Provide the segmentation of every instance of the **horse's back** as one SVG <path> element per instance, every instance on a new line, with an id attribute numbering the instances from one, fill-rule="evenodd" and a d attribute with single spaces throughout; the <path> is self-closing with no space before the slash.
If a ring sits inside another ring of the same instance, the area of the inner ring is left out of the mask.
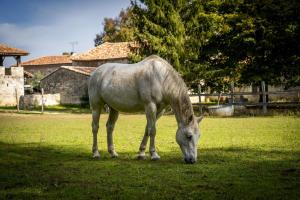
<path id="1" fill-rule="evenodd" d="M 135 112 L 144 110 L 144 105 L 152 101 L 156 103 L 162 100 L 162 85 L 163 77 L 162 73 L 152 61 L 148 62 L 143 61 L 135 64 L 106 63 L 97 68 L 91 75 L 89 86 L 89 91 L 90 101 L 97 103 L 100 101 L 107 104 L 117 110 L 127 112 Z"/>

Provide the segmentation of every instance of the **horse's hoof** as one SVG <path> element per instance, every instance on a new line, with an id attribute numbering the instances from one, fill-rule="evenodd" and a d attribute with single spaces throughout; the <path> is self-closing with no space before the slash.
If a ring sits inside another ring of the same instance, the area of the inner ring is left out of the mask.
<path id="1" fill-rule="evenodd" d="M 144 155 L 138 155 L 137 158 L 139 160 L 145 160 L 146 158 L 146 156 Z"/>
<path id="2" fill-rule="evenodd" d="M 97 152 L 93 154 L 93 158 L 97 160 L 101 159 L 100 158 L 100 156 L 99 152 Z"/>
<path id="3" fill-rule="evenodd" d="M 93 159 L 98 160 L 100 160 L 100 155 L 96 156 L 93 156 Z"/>
<path id="4" fill-rule="evenodd" d="M 111 153 L 111 158 L 118 158 L 118 154 L 116 153 L 112 154 Z"/>
<path id="5" fill-rule="evenodd" d="M 153 154 L 152 152 L 151 159 L 153 161 L 155 161 L 160 160 L 160 156 L 155 152 Z"/>
<path id="6" fill-rule="evenodd" d="M 159 155 L 158 157 L 151 157 L 151 159 L 152 161 L 156 161 L 160 160 L 160 159 Z"/>

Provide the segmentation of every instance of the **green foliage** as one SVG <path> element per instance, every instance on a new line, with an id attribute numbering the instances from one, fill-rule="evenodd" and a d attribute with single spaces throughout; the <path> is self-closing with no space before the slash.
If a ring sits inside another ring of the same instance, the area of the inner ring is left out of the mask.
<path id="1" fill-rule="evenodd" d="M 139 52 L 141 58 L 145 57 L 152 54 L 156 54 L 164 58 L 170 62 L 182 75 L 188 69 L 181 65 L 181 63 L 184 62 L 184 53 L 185 31 L 184 24 L 181 18 L 180 13 L 183 8 L 184 10 L 184 5 L 183 1 L 176 1 L 172 2 L 168 1 L 151 1 L 146 0 L 141 2 L 145 4 L 140 6 L 137 2 L 133 3 L 133 21 L 135 29 L 136 40 L 141 44 L 141 48 Z M 146 5 L 147 7 L 143 6 Z"/>
<path id="2" fill-rule="evenodd" d="M 96 34 L 96 38 L 94 39 L 95 45 L 96 46 L 97 46 L 105 42 L 129 42 L 134 41 L 133 28 L 131 20 L 132 20 L 131 11 L 129 8 L 126 10 L 122 10 L 117 18 L 113 19 L 114 18 L 105 18 L 103 23 L 104 27 L 104 31 L 100 34 Z"/>
<path id="3" fill-rule="evenodd" d="M 281 0 L 277 1 L 273 0 L 254 1 L 250 0 L 221 0 L 205 1 L 191 0 L 187 1 L 175 0 L 160 1 L 156 0 L 142 0 L 132 2 L 132 19 L 135 30 L 136 39 L 143 48 L 132 58 L 136 61 L 152 54 L 157 54 L 169 61 L 182 75 L 187 82 L 205 80 L 206 86 L 210 86 L 214 89 L 220 90 L 232 81 L 242 84 L 258 83 L 262 80 L 275 85 L 283 83 L 289 86 L 300 84 L 300 75 L 299 58 L 300 46 L 298 41 L 299 35 L 299 17 L 298 10 L 300 2 L 296 0 L 287 1 Z"/>
<path id="4" fill-rule="evenodd" d="M 31 83 L 32 87 L 35 89 L 40 90 L 40 80 L 45 76 L 39 71 L 35 73 L 34 73 Z"/>
<path id="5" fill-rule="evenodd" d="M 186 63 L 188 68 L 190 69 L 188 74 L 184 78 L 189 82 L 193 81 L 204 80 L 207 86 L 209 86 L 216 90 L 222 91 L 225 84 L 229 85 L 230 80 L 228 72 L 228 67 L 223 64 L 225 58 L 222 53 L 222 52 L 213 47 L 210 47 L 210 44 L 217 35 L 222 35 L 228 31 L 229 27 L 225 25 L 225 20 L 222 14 L 218 13 L 216 9 L 221 5 L 221 1 L 191 1 L 187 6 L 186 10 L 183 16 L 186 22 L 185 24 L 186 32 L 188 36 L 186 42 Z"/>
<path id="6" fill-rule="evenodd" d="M 274 85 L 284 84 L 288 87 L 300 84 L 300 54 L 300 46 L 298 40 L 300 36 L 300 17 L 299 13 L 300 2 L 296 0 L 264 0 L 260 1 L 246 0 L 185 0 L 140 0 L 131 2 L 131 7 L 121 12 L 118 18 L 114 19 L 108 18 L 104 19 L 104 32 L 96 36 L 95 45 L 108 41 L 112 42 L 129 41 L 138 41 L 141 46 L 140 50 L 130 56 L 132 62 L 137 62 L 152 54 L 156 54 L 168 60 L 184 78 L 186 82 L 197 84 L 201 79 L 214 90 L 220 91 L 229 87 L 231 80 L 237 84 L 259 84 L 263 79 L 266 83 Z"/>
<path id="7" fill-rule="evenodd" d="M 223 88 L 224 80 L 228 75 L 227 71 L 224 67 L 217 64 L 216 60 L 219 60 L 219 57 L 223 57 L 221 53 L 212 48 L 208 48 L 210 42 L 215 36 L 228 32 L 229 27 L 225 23 L 224 17 L 216 11 L 222 3 L 222 1 L 164 1 L 148 0 L 141 3 L 133 2 L 134 24 L 136 28 L 136 35 L 137 39 L 143 48 L 138 52 L 140 59 L 151 54 L 156 54 L 168 60 L 180 73 L 187 82 L 199 82 L 199 80 L 205 80 L 207 86 L 212 86 L 221 89 Z"/>
<path id="8" fill-rule="evenodd" d="M 300 2 L 296 0 L 292 0 L 286 1 L 282 0 L 274 1 L 276 0 L 270 1 L 265 0 L 263 1 L 258 1 L 254 3 L 251 1 L 246 1 L 244 8 L 255 20 L 255 33 L 254 35 L 255 43 L 251 53 L 251 62 L 247 67 L 245 71 L 242 75 L 242 79 L 244 82 L 249 79 L 254 81 L 258 79 L 265 80 L 272 84 L 286 83 L 287 86 L 300 85 L 300 54 L 299 56 L 300 48 L 299 41 L 300 31 L 300 19 L 299 12 Z"/>
<path id="9" fill-rule="evenodd" d="M 102 115 L 100 122 L 99 145 L 101 156 L 101 160 L 93 160 L 91 152 L 92 135 L 91 130 L 91 115 L 53 114 L 36 115 L 6 114 L 1 113 L 0 125 L 0 199 L 298 199 L 300 194 L 299 187 L 300 118 L 290 117 L 226 118 L 206 118 L 201 122 L 202 134 L 199 145 L 198 162 L 193 165 L 183 164 L 180 151 L 174 137 L 177 126 L 175 116 L 163 116 L 158 122 L 156 141 L 156 146 L 161 156 L 161 161 L 153 162 L 148 159 L 143 161 L 135 160 L 146 122 L 145 115 L 125 115 L 121 114 L 115 128 L 115 147 L 121 157 L 115 159 L 111 159 L 106 149 L 106 140 L 105 125 L 108 115 Z"/>
<path id="10" fill-rule="evenodd" d="M 209 43 L 208 48 L 222 53 L 222 58 L 218 59 L 216 64 L 217 68 L 221 66 L 228 69 L 227 74 L 237 82 L 246 84 L 253 83 L 258 83 L 263 80 L 270 84 L 277 85 L 283 83 L 289 86 L 298 85 L 300 72 L 299 63 L 299 45 L 296 41 L 299 36 L 299 17 L 297 9 L 300 5 L 299 1 L 257 1 L 245 0 L 238 2 L 230 3 L 230 1 L 225 1 L 221 7 L 219 7 L 218 13 L 222 13 L 226 25 L 229 29 L 221 34 L 215 36 Z"/>

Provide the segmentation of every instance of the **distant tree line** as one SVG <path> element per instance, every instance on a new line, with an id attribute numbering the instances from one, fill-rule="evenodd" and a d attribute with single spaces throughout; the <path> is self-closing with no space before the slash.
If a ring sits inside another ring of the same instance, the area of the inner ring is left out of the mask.
<path id="1" fill-rule="evenodd" d="M 203 79 L 205 84 L 219 91 L 224 85 L 228 86 L 231 81 L 240 84 L 258 84 L 263 80 L 272 85 L 284 84 L 288 87 L 300 84 L 300 47 L 299 43 L 300 33 L 299 27 L 300 17 L 299 13 L 300 1 L 296 0 L 185 0 L 140 0 L 131 2 L 131 6 L 126 10 L 121 11 L 120 16 L 114 19 L 108 18 L 104 19 L 104 31 L 96 36 L 95 46 L 107 41 L 115 42 L 126 41 L 138 41 L 141 46 L 140 50 L 131 56 L 133 62 L 138 61 L 152 54 L 157 54 L 170 62 L 187 82 L 198 82 Z"/>

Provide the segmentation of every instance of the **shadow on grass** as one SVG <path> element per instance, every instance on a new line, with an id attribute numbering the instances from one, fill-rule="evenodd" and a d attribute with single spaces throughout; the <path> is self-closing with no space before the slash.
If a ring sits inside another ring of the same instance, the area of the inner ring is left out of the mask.
<path id="1" fill-rule="evenodd" d="M 293 199 L 299 198 L 300 164 L 300 152 L 284 151 L 262 151 L 238 147 L 226 148 L 200 149 L 199 154 L 199 162 L 194 165 L 183 164 L 181 160 L 181 153 L 177 150 L 173 152 L 161 152 L 161 160 L 156 162 L 148 160 L 141 161 L 135 160 L 136 152 L 119 152 L 119 158 L 111 159 L 106 152 L 101 152 L 103 156 L 100 160 L 91 159 L 91 154 L 86 149 L 55 146 L 41 146 L 37 144 L 14 144 L 0 143 L 0 199 L 104 199 L 181 199 L 185 198 L 190 199 Z"/>

